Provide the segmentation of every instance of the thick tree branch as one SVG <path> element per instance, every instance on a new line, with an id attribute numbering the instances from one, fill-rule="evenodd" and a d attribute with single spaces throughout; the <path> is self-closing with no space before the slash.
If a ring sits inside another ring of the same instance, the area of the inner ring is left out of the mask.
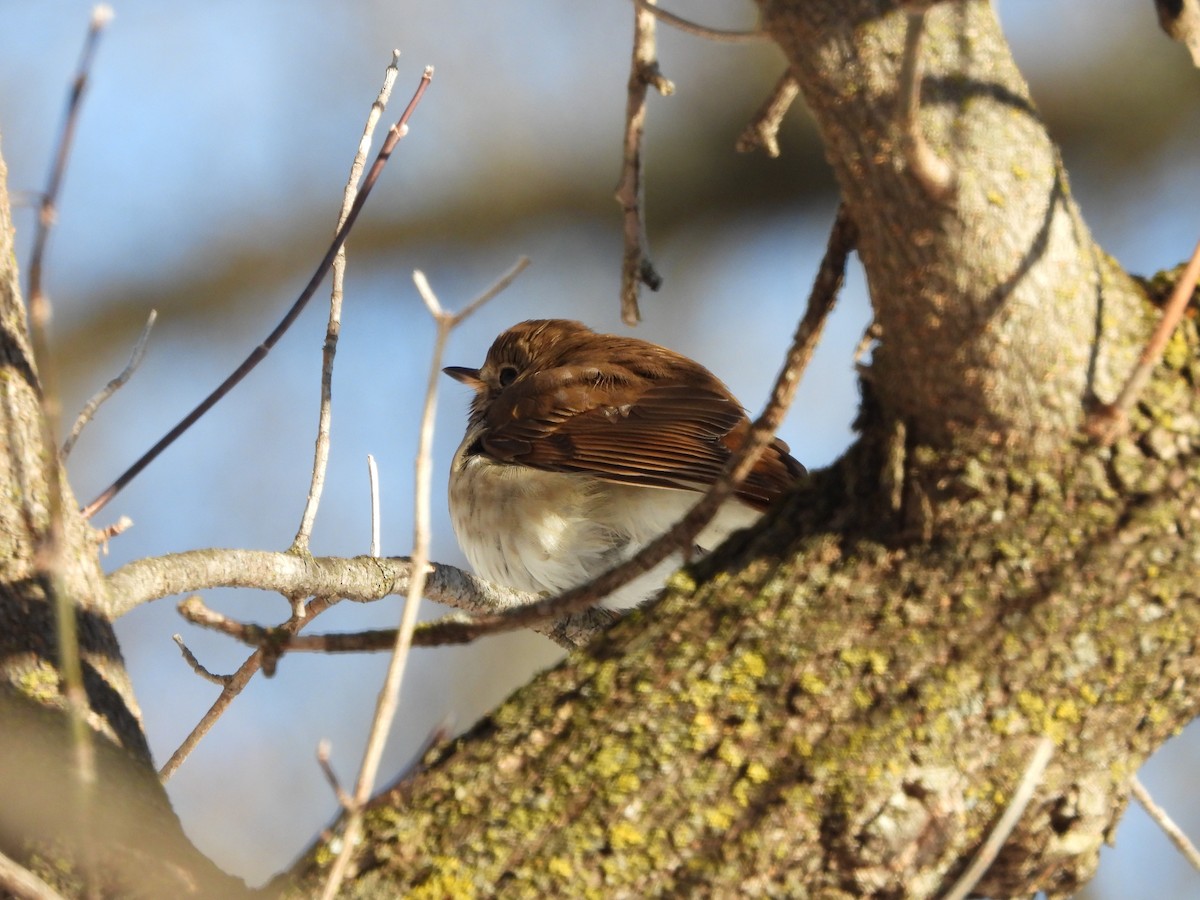
<path id="1" fill-rule="evenodd" d="M 89 787 L 89 802 L 81 805 L 74 786 L 79 769 L 66 713 L 47 578 L 39 574 L 35 558 L 37 543 L 48 527 L 50 489 L 44 462 L 58 453 L 41 428 L 40 386 L 31 357 L 22 298 L 18 289 L 4 163 L 0 158 L 0 436 L 0 492 L 10 500 L 0 504 L 0 853 L 24 865 L 38 854 L 64 883 L 87 886 L 99 895 L 127 896 L 134 890 L 176 897 L 193 890 L 231 897 L 241 896 L 245 886 L 223 875 L 191 847 L 152 771 L 139 713 L 112 626 L 103 609 L 108 595 L 91 530 L 77 513 L 75 500 L 65 482 L 61 484 L 62 535 L 53 577 L 76 627 L 93 777 Z"/>
<path id="2" fill-rule="evenodd" d="M 904 9 L 886 0 L 852 0 L 835 4 L 760 0 L 764 24 L 785 54 L 820 131 L 852 217 L 862 225 L 860 249 L 881 334 L 869 374 L 883 407 L 905 422 L 915 440 L 943 445 L 965 438 L 1056 452 L 1059 439 L 1079 426 L 1091 395 L 1111 400 L 1131 365 L 1144 329 L 1136 286 L 1093 242 L 1073 203 L 1059 157 L 1004 41 L 993 5 L 985 0 L 933 4 L 925 16 L 919 132 L 928 148 L 956 174 L 958 189 L 951 203 L 933 202 L 905 159 L 905 101 L 900 70 L 908 22 Z"/>
<path id="3" fill-rule="evenodd" d="M 394 798 L 405 814 L 379 818 L 368 838 L 389 855 L 367 858 L 357 888 L 365 892 L 450 884 L 459 870 L 477 883 L 547 894 L 569 890 L 647 895 L 719 889 L 731 894 L 818 895 L 824 890 L 915 897 L 939 896 L 961 875 L 1010 802 L 1041 736 L 1056 744 L 1054 760 L 1011 836 L 977 888 L 984 895 L 1071 894 L 1092 875 L 1100 849 L 1125 804 L 1129 773 L 1200 708 L 1200 608 L 1187 561 L 1200 552 L 1200 532 L 1190 511 L 1200 507 L 1200 425 L 1192 354 L 1179 354 L 1151 385 L 1130 437 L 1109 449 L 1078 444 L 1058 461 L 986 451 L 970 457 L 914 446 L 898 460 L 901 502 L 925 506 L 930 541 L 914 540 L 902 519 L 881 506 L 883 469 L 893 466 L 886 423 L 869 393 L 861 425 L 869 436 L 833 469 L 817 473 L 766 522 L 767 532 L 734 541 L 695 567 L 696 583 L 678 579 L 657 607 L 630 617 L 516 695 L 476 730 L 443 751 Z M 323 876 L 317 853 L 298 871 L 300 893 Z M 1171 444 L 1169 459 L 1142 449 Z M 1188 322 L 1187 345 L 1198 346 L 1195 324 Z M 1148 440 L 1146 435 L 1166 426 L 1171 435 Z"/>

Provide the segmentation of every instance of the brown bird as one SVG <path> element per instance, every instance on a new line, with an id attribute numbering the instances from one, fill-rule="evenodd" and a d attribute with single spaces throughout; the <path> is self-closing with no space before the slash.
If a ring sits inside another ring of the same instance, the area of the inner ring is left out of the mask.
<path id="1" fill-rule="evenodd" d="M 680 354 L 644 340 L 596 333 L 578 322 L 551 319 L 524 321 L 501 334 L 493 343 L 481 368 L 447 367 L 442 371 L 474 389 L 465 436 L 454 457 L 449 482 L 449 506 L 459 543 L 476 573 L 489 580 L 520 591 L 557 593 L 584 582 L 636 552 L 679 520 L 720 473 L 751 427 L 745 411 L 726 386 L 703 366 Z M 697 540 L 701 550 L 711 549 L 733 530 L 753 524 L 769 504 L 806 471 L 778 438 L 765 451 L 750 474 Z M 680 562 L 676 557 L 617 592 L 608 602 L 638 602 L 654 591 Z"/>

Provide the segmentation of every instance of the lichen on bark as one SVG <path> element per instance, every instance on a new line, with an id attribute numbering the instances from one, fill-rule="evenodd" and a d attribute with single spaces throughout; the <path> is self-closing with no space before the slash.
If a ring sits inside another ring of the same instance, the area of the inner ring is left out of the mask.
<path id="1" fill-rule="evenodd" d="M 1017 831 L 979 889 L 997 897 L 1044 890 L 1065 897 L 1087 881 L 1125 803 L 1127 779 L 1154 748 L 1195 715 L 1200 676 L 1196 645 L 1200 614 L 1190 573 L 1200 558 L 1196 333 L 1188 323 L 1182 351 L 1163 367 L 1137 411 L 1128 437 L 1110 449 L 1074 439 L 1052 458 L 985 446 L 944 450 L 913 444 L 904 453 L 901 509 L 881 509 L 880 470 L 890 451 L 865 436 L 837 465 L 816 474 L 782 506 L 762 533 L 744 536 L 679 580 L 663 599 L 532 683 L 464 737 L 427 760 L 427 769 L 377 807 L 356 888 L 368 895 L 385 884 L 438 893 L 452 880 L 485 895 L 502 888 L 516 896 L 564 891 L 600 896 L 674 893 L 702 887 L 723 895 L 929 896 L 960 871 L 1006 805 L 1039 735 L 1054 739 L 1056 754 Z M 869 401 L 861 425 L 868 436 L 891 433 Z M 913 504 L 933 520 L 913 529 Z M 323 871 L 313 856 L 299 885 Z"/>

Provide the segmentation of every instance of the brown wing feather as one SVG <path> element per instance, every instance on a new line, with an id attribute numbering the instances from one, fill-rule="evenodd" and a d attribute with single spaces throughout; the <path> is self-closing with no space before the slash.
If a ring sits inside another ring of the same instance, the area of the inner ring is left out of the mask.
<path id="1" fill-rule="evenodd" d="M 569 370 L 560 368 L 541 372 L 508 390 L 503 402 L 493 402 L 487 414 L 487 430 L 482 439 L 483 448 L 495 458 L 552 471 L 587 472 L 618 483 L 701 490 L 719 475 L 731 452 L 741 445 L 750 424 L 739 404 L 717 390 L 701 386 L 674 384 L 649 384 L 630 401 L 630 384 L 606 384 L 594 369 Z M 777 440 L 767 449 L 736 495 L 756 508 L 764 508 L 805 470 L 788 453 L 786 445 Z"/>

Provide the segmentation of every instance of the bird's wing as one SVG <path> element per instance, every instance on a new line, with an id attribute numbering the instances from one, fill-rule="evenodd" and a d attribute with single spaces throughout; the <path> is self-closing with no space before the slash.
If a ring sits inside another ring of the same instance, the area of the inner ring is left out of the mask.
<path id="1" fill-rule="evenodd" d="M 493 458 L 552 471 L 587 473 L 606 480 L 636 485 L 702 490 L 719 475 L 730 454 L 743 442 L 751 424 L 735 400 L 705 387 L 673 383 L 648 385 L 632 396 L 628 384 L 611 385 L 585 371 L 566 378 L 562 369 L 543 372 L 492 404 L 480 446 Z M 774 440 L 737 492 L 740 499 L 762 510 L 804 471 L 782 441 Z"/>

